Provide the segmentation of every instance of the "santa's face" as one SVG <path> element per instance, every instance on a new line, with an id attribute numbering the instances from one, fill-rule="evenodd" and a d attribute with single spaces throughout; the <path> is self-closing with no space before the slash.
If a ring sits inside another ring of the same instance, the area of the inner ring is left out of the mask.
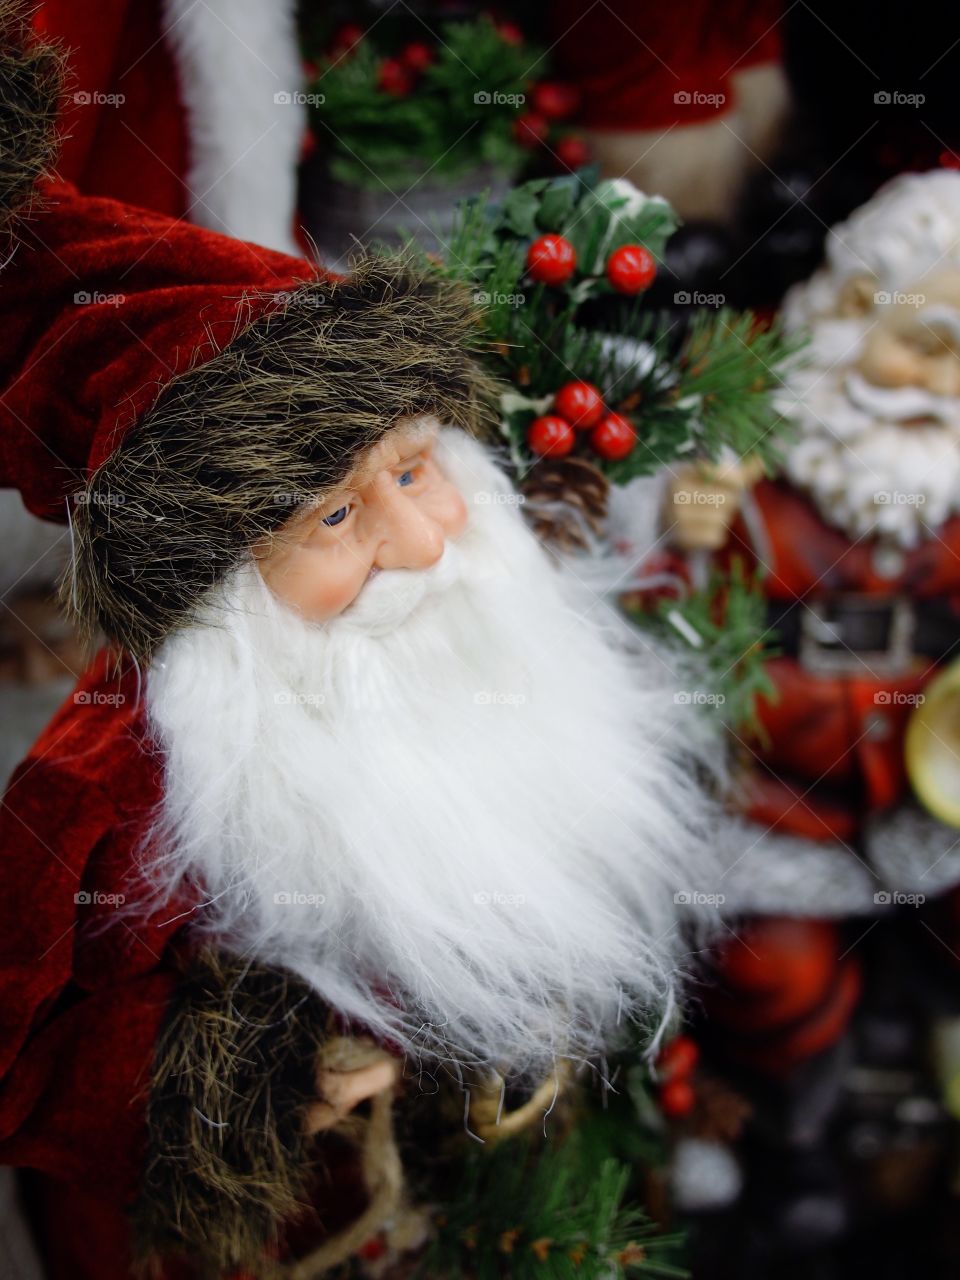
<path id="1" fill-rule="evenodd" d="M 840 290 L 833 312 L 822 311 L 808 320 L 813 340 L 807 365 L 790 375 L 781 410 L 800 428 L 785 457 L 787 477 L 810 493 L 825 518 L 854 538 L 875 537 L 903 548 L 914 546 L 960 509 L 960 270 L 942 267 L 907 289 L 884 291 L 875 277 L 861 279 L 859 288 Z"/>
<path id="2" fill-rule="evenodd" d="M 468 511 L 456 485 L 442 473 L 433 457 L 439 426 L 435 418 L 403 418 L 380 442 L 366 453 L 341 486 L 286 523 L 278 533 L 256 551 L 260 574 L 276 596 L 306 619 L 321 623 L 342 614 L 357 598 L 367 582 L 381 570 L 424 570 L 441 559 L 447 539 L 456 537 L 465 527 Z"/>
<path id="3" fill-rule="evenodd" d="M 858 364 L 859 371 L 867 381 L 880 388 L 918 387 L 940 396 L 960 396 L 960 271 L 951 268 L 940 270 L 907 290 L 875 295 L 879 300 L 870 313 L 872 324 L 865 336 Z"/>

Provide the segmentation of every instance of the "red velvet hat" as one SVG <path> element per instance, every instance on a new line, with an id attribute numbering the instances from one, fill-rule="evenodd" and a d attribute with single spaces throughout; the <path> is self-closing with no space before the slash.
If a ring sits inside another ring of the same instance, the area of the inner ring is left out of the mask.
<path id="1" fill-rule="evenodd" d="M 368 258 L 345 279 L 322 277 L 308 263 L 107 199 L 84 197 L 62 183 L 44 189 L 45 207 L 22 226 L 12 257 L 0 274 L 0 483 L 19 489 L 29 510 L 44 518 L 71 521 L 74 554 L 68 602 L 89 630 L 97 629 L 144 660 L 171 629 L 187 620 L 208 589 L 306 502 L 343 481 L 360 456 L 400 417 L 425 411 L 469 429 L 477 425 L 493 398 L 487 377 L 472 357 L 481 318 L 466 291 L 401 259 Z"/>
<path id="2" fill-rule="evenodd" d="M 82 197 L 65 183 L 43 189 L 44 209 L 22 225 L 12 259 L 0 273 L 0 484 L 19 489 L 28 508 L 38 516 L 65 522 L 68 495 L 78 492 L 171 379 L 214 355 L 264 312 L 281 307 L 300 283 L 317 276 L 308 263 L 107 199 Z"/>

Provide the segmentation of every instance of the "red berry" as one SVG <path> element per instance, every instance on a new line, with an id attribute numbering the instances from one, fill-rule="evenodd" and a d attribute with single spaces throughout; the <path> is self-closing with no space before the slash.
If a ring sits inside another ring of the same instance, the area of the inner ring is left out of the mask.
<path id="1" fill-rule="evenodd" d="M 358 1255 L 366 1261 L 376 1261 L 382 1257 L 386 1251 L 387 1247 L 386 1240 L 382 1234 L 373 1237 L 364 1243 L 357 1251 Z"/>
<path id="2" fill-rule="evenodd" d="M 413 87 L 413 78 L 409 69 L 398 58 L 385 58 L 381 63 L 378 70 L 377 81 L 378 88 L 382 91 L 397 97 L 405 97 Z"/>
<path id="3" fill-rule="evenodd" d="M 637 439 L 635 429 L 628 419 L 614 412 L 609 412 L 593 430 L 590 437 L 591 446 L 600 456 L 609 461 L 617 461 L 627 457 L 632 451 Z"/>
<path id="4" fill-rule="evenodd" d="M 686 1078 L 691 1074 L 699 1059 L 700 1053 L 698 1044 L 690 1037 L 680 1034 L 667 1043 L 657 1058 L 657 1067 L 665 1081 L 677 1078 Z"/>
<path id="5" fill-rule="evenodd" d="M 570 116 L 576 111 L 579 104 L 579 94 L 573 86 L 560 82 L 544 81 L 534 86 L 531 92 L 532 103 L 535 111 L 550 120 L 561 120 Z"/>
<path id="6" fill-rule="evenodd" d="M 636 294 L 651 286 L 656 274 L 656 264 L 652 254 L 642 245 L 633 244 L 622 246 L 609 255 L 606 266 L 606 276 L 615 289 L 624 294 Z"/>
<path id="7" fill-rule="evenodd" d="M 400 59 L 406 67 L 415 72 L 421 73 L 431 65 L 435 58 L 434 50 L 424 42 L 411 42 L 405 46 L 400 55 Z"/>
<path id="8" fill-rule="evenodd" d="M 523 33 L 517 25 L 511 22 L 504 21 L 496 24 L 497 33 L 504 42 L 511 45 L 518 46 L 523 45 Z"/>
<path id="9" fill-rule="evenodd" d="M 513 123 L 512 130 L 515 140 L 521 145 L 527 148 L 533 148 L 542 144 L 548 136 L 549 130 L 549 124 L 545 118 L 535 113 L 529 112 L 517 117 Z"/>
<path id="10" fill-rule="evenodd" d="M 337 60 L 350 56 L 354 49 L 364 38 L 364 29 L 357 23 L 347 23 L 338 28 L 331 43 L 330 54 L 332 59 Z"/>
<path id="11" fill-rule="evenodd" d="M 674 1079 L 665 1084 L 659 1094 L 659 1101 L 661 1109 L 665 1115 L 676 1118 L 688 1115 L 692 1110 L 695 1104 L 695 1094 L 692 1086 L 687 1080 L 679 1079 Z"/>
<path id="12" fill-rule="evenodd" d="M 527 440 L 532 451 L 541 456 L 563 457 L 571 451 L 575 442 L 575 433 L 567 421 L 557 415 L 543 415 L 533 420 L 528 429 Z"/>
<path id="13" fill-rule="evenodd" d="M 574 135 L 569 135 L 558 140 L 553 146 L 553 153 L 563 168 L 575 170 L 589 163 L 591 155 L 589 147 L 583 139 Z"/>
<path id="14" fill-rule="evenodd" d="M 534 281 L 557 287 L 571 277 L 576 267 L 576 253 L 569 241 L 558 235 L 549 234 L 541 236 L 532 242 L 527 252 L 526 259 L 527 271 Z"/>
<path id="15" fill-rule="evenodd" d="M 578 430 L 586 430 L 595 427 L 603 415 L 604 410 L 603 399 L 598 389 L 590 383 L 581 381 L 574 381 L 566 384 L 557 391 L 554 398 L 554 410 L 558 414 Z"/>

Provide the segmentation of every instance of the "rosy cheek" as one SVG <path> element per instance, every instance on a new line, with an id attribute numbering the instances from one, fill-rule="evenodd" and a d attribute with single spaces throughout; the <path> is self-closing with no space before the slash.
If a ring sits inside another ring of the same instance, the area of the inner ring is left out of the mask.
<path id="1" fill-rule="evenodd" d="M 346 609 L 358 595 L 367 577 L 368 569 L 357 556 L 347 554 L 339 547 L 327 550 L 299 549 L 283 557 L 282 563 L 261 565 L 264 578 L 273 593 L 307 620 L 320 622 L 335 617 Z"/>

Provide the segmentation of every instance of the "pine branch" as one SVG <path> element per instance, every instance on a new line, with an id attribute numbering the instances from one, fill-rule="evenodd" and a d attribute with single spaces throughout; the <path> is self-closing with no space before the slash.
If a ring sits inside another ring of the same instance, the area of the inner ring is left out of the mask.
<path id="1" fill-rule="evenodd" d="M 766 626 L 766 603 L 757 577 L 748 577 L 739 558 L 734 558 L 728 576 L 715 572 L 703 591 L 694 591 L 681 601 L 661 601 L 654 613 L 630 607 L 630 616 L 641 626 L 674 643 L 685 642 L 709 697 L 702 705 L 719 715 L 724 724 L 738 731 L 761 732 L 757 715 L 757 699 L 775 700 L 776 691 L 766 669 L 766 662 L 778 652 Z M 699 646 L 692 641 L 699 636 Z"/>
<path id="2" fill-rule="evenodd" d="M 436 1235 L 420 1263 L 417 1275 L 439 1278 L 481 1280 L 510 1276 L 512 1280 L 613 1280 L 638 1274 L 678 1278 L 687 1274 L 674 1263 L 680 1237 L 660 1235 L 641 1208 L 627 1202 L 632 1170 L 614 1158 L 596 1159 L 596 1146 L 584 1137 L 590 1121 L 585 1116 L 567 1140 L 548 1144 L 538 1151 L 529 1139 L 515 1139 L 490 1150 L 483 1148 L 469 1151 L 459 1184 L 435 1220 Z"/>

